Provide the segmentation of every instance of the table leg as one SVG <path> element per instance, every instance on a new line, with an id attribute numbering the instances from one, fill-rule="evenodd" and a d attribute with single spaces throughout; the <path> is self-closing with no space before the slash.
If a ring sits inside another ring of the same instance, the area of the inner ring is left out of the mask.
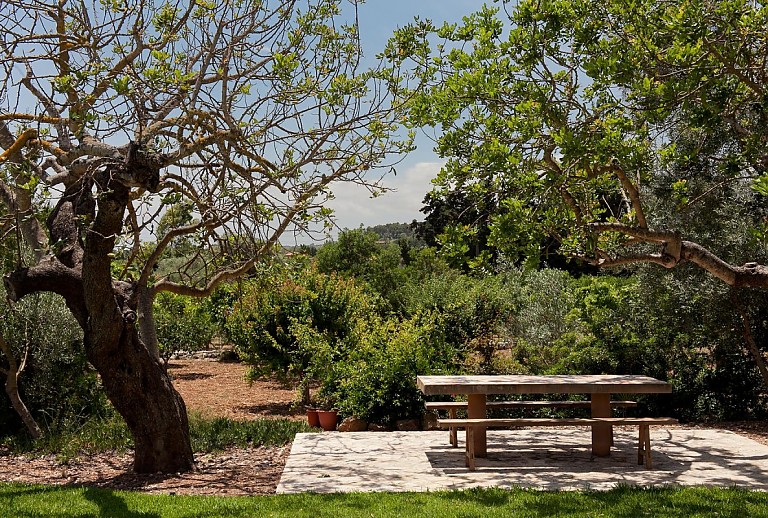
<path id="1" fill-rule="evenodd" d="M 473 418 L 482 419 L 486 417 L 486 394 L 470 394 L 468 397 L 468 418 L 473 419 Z M 482 427 L 476 427 L 474 433 L 474 452 L 476 457 L 487 457 L 486 429 Z"/>
<path id="2" fill-rule="evenodd" d="M 592 452 L 594 456 L 603 457 L 610 455 L 610 449 L 612 441 L 612 425 L 592 425 Z M 591 413 L 592 417 L 611 417 L 610 394 L 591 394 Z"/>

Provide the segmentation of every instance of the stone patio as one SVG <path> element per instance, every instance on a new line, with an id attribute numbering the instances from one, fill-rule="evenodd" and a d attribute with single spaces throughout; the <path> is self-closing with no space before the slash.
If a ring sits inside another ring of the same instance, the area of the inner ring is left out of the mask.
<path id="1" fill-rule="evenodd" d="M 471 472 L 464 465 L 463 433 L 459 433 L 459 448 L 450 448 L 447 431 L 404 432 L 306 433 L 297 435 L 277 489 L 277 493 L 298 493 L 305 492 L 430 491 L 476 487 L 521 487 L 547 490 L 610 489 L 619 484 L 646 485 L 697 485 L 726 487 L 737 486 L 768 491 L 768 447 L 730 431 L 679 427 L 651 428 L 653 470 L 637 465 L 637 428 L 617 428 L 611 457 L 591 457 L 589 427 L 578 428 L 499 430 L 488 430 L 488 458 L 477 458 L 477 471 Z"/>

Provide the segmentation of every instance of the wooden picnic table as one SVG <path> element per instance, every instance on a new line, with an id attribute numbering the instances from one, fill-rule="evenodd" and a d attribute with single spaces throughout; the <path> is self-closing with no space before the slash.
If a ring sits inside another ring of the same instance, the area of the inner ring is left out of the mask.
<path id="1" fill-rule="evenodd" d="M 446 376 L 417 376 L 417 386 L 426 396 L 435 395 L 467 395 L 467 413 L 469 419 L 482 419 L 486 417 L 487 394 L 589 394 L 591 402 L 591 417 L 611 417 L 610 394 L 627 394 L 672 393 L 672 386 L 668 383 L 648 376 L 632 375 L 550 375 L 546 376 L 524 375 L 450 375 Z M 593 425 L 592 430 L 592 455 L 603 457 L 609 455 L 612 441 L 612 427 L 608 425 Z M 486 457 L 487 446 L 485 429 L 477 429 L 474 435 L 474 448 L 476 457 Z"/>

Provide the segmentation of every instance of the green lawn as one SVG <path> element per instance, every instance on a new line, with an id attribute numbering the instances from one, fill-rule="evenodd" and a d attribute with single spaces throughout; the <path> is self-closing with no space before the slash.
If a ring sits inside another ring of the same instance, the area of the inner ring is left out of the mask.
<path id="1" fill-rule="evenodd" d="M 644 516 L 695 517 L 768 517 L 768 493 L 734 489 L 674 488 L 639 488 L 621 487 L 605 492 L 548 492 L 521 490 L 481 489 L 427 493 L 364 493 L 323 495 L 313 494 L 246 497 L 198 497 L 153 495 L 86 488 L 66 488 L 9 484 L 0 484 L 0 515 L 4 517 L 124 517 L 139 518 L 162 517 L 327 517 L 400 517 L 404 516 L 449 518 L 454 517 L 518 517 L 541 516 L 576 517 L 621 517 L 632 518 Z"/>

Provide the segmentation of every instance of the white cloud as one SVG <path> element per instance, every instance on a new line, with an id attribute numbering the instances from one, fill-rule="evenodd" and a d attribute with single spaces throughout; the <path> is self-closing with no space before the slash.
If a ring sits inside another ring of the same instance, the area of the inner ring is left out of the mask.
<path id="1" fill-rule="evenodd" d="M 397 175 L 388 175 L 382 182 L 385 187 L 396 189 L 373 199 L 367 190 L 359 185 L 343 183 L 334 185 L 333 191 L 336 198 L 328 204 L 335 210 L 337 225 L 341 228 L 358 228 L 361 224 L 365 227 L 395 222 L 410 223 L 413 219 L 422 220 L 424 215 L 419 212 L 423 205 L 424 196 L 432 189 L 431 180 L 435 178 L 443 164 L 442 162 L 418 162 L 409 167 L 398 171 Z"/>

